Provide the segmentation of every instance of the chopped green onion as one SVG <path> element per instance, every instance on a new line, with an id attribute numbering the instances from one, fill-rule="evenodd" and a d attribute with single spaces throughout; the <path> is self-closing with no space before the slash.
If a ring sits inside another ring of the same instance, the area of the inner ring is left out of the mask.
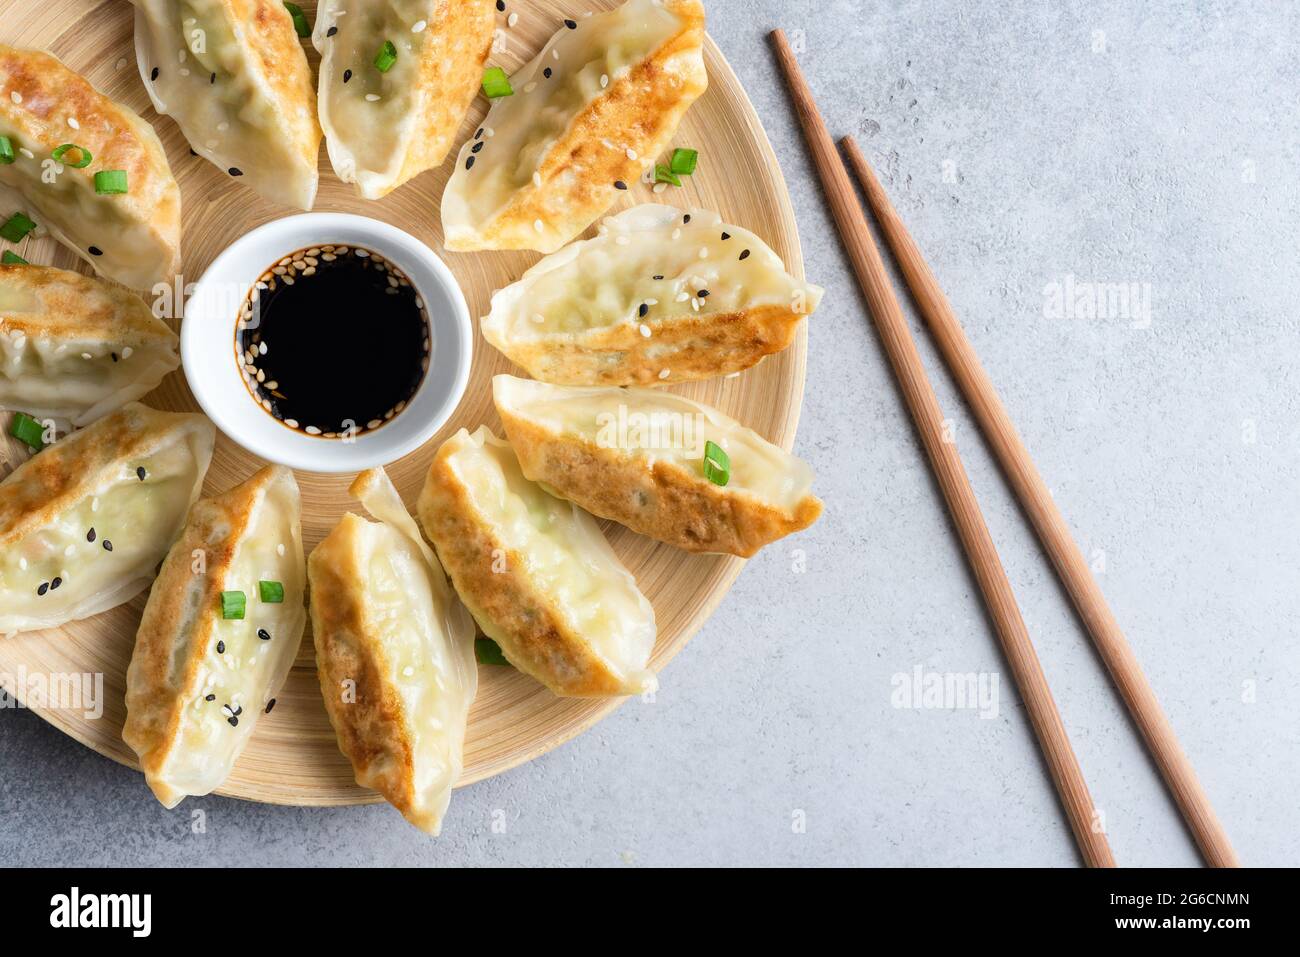
<path id="1" fill-rule="evenodd" d="M 10 242 L 16 243 L 20 241 L 38 225 L 21 212 L 16 212 L 0 226 L 0 237 Z"/>
<path id="2" fill-rule="evenodd" d="M 40 422 L 25 413 L 17 412 L 14 416 L 10 428 L 10 435 L 25 443 L 35 451 L 39 451 L 45 447 L 44 437 L 44 429 Z"/>
<path id="3" fill-rule="evenodd" d="M 56 163 L 62 163 L 65 155 L 71 151 L 77 150 L 78 162 L 69 162 L 65 164 L 73 168 L 80 169 L 87 167 L 93 160 L 92 154 L 84 148 L 76 144 L 62 144 L 54 150 L 51 155 Z"/>
<path id="4" fill-rule="evenodd" d="M 102 195 L 124 194 L 128 193 L 128 176 L 125 170 L 105 170 L 94 173 L 94 181 L 96 193 Z"/>
<path id="5" fill-rule="evenodd" d="M 397 61 L 397 52 L 394 44 L 390 41 L 385 40 L 374 60 L 374 66 L 382 73 L 387 73 Z"/>
<path id="6" fill-rule="evenodd" d="M 490 638 L 478 638 L 475 642 L 475 649 L 477 661 L 482 665 L 509 666 L 509 662 L 504 656 L 498 644 Z"/>
<path id="7" fill-rule="evenodd" d="M 705 446 L 704 463 L 703 468 L 705 477 L 714 484 L 721 486 L 726 486 L 730 478 L 731 461 L 727 453 L 719 446 L 711 441 L 707 441 Z"/>
<path id="8" fill-rule="evenodd" d="M 0 256 L 0 265 L 30 265 L 29 262 L 11 251 L 6 250 Z"/>
<path id="9" fill-rule="evenodd" d="M 15 156 L 11 140 L 8 137 L 0 136 L 0 164 L 13 164 L 15 161 Z"/>
<path id="10" fill-rule="evenodd" d="M 295 28 L 296 33 L 299 38 L 305 38 L 310 37 L 312 31 L 302 8 L 298 5 L 293 3 L 285 2 L 284 5 L 291 17 Z"/>
<path id="11" fill-rule="evenodd" d="M 282 603 L 284 600 L 284 587 L 282 583 L 277 581 L 271 581 L 259 580 L 259 591 L 261 601 L 265 603 Z"/>
<path id="12" fill-rule="evenodd" d="M 245 618 L 246 602 L 245 592 L 240 591 L 223 591 L 221 594 L 222 618 L 226 620 L 241 620 Z"/>
<path id="13" fill-rule="evenodd" d="M 513 91 L 508 76 L 501 67 L 492 67 L 485 70 L 482 82 L 482 88 L 486 97 L 494 99 L 512 95 Z"/>
<path id="14" fill-rule="evenodd" d="M 683 175 L 692 175 L 696 170 L 698 159 L 698 150 L 679 148 L 674 150 L 670 160 L 669 167 L 674 174 Z"/>
<path id="15" fill-rule="evenodd" d="M 680 187 L 682 184 L 680 179 L 667 167 L 658 163 L 655 167 L 655 176 L 656 182 L 666 183 Z"/>

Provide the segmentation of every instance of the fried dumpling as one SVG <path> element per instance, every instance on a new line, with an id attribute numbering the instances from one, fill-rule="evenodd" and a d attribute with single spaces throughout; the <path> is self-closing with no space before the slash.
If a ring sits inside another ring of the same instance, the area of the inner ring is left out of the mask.
<path id="1" fill-rule="evenodd" d="M 449 586 L 442 568 L 382 468 L 360 474 L 350 490 L 380 522 L 372 523 L 349 512 L 310 556 L 311 607 L 318 674 L 325 703 L 341 750 L 351 761 L 359 785 L 377 790 L 414 825 L 436 837 L 461 770 L 468 714 L 477 690 L 474 623 Z"/>
<path id="2" fill-rule="evenodd" d="M 814 523 L 823 505 L 810 491 L 813 475 L 806 464 L 714 408 L 662 390 L 556 386 L 499 374 L 493 381 L 494 400 L 524 476 L 601 517 L 614 520 L 642 534 L 693 552 L 722 552 L 748 558 L 765 545 Z M 709 442 L 720 448 L 727 461 L 704 465 Z"/>
<path id="3" fill-rule="evenodd" d="M 305 563 L 301 534 L 299 490 L 291 470 L 270 465 L 230 491 L 195 503 L 180 539 L 170 549 L 145 607 L 126 681 L 127 718 L 122 738 L 137 753 L 149 787 L 164 806 L 172 808 L 187 796 L 207 795 L 225 782 L 262 714 L 270 711 L 298 653 L 307 615 L 304 603 Z"/>
<path id="4" fill-rule="evenodd" d="M 102 280 L 51 267 L 31 265 L 0 265 L 0 408 L 21 411 L 38 418 L 49 417 L 81 427 L 154 389 L 179 364 L 178 337 L 136 294 Z"/>
<path id="5" fill-rule="evenodd" d="M 701 0 L 629 0 L 613 11 L 566 22 L 535 58 L 510 78 L 513 94 L 495 99 L 478 134 L 463 146 L 441 204 L 446 248 L 453 250 L 530 249 L 550 254 L 574 238 L 614 203 L 668 145 L 685 111 L 708 86 L 703 60 L 704 10 Z"/>
<path id="6" fill-rule="evenodd" d="M 311 70 L 288 9 L 281 0 L 131 0 L 135 5 L 135 46 L 140 74 L 157 113 L 172 116 L 196 153 L 266 198 L 305 210 L 312 208 L 318 184 L 317 170 L 321 131 L 316 118 Z"/>
<path id="7" fill-rule="evenodd" d="M 151 289 L 155 284 L 172 282 L 180 267 L 180 191 L 154 129 L 130 109 L 101 95 L 88 82 L 50 54 L 0 45 L 0 136 L 8 139 L 14 155 L 13 163 L 0 163 L 0 198 L 12 203 L 5 216 L 18 209 L 92 265 L 99 274 L 136 289 Z M 52 154 L 68 143 L 83 149 L 62 152 L 57 162 Z M 97 186 L 96 173 L 110 174 Z"/>
<path id="8" fill-rule="evenodd" d="M 216 429 L 203 415 L 162 412 L 132 403 L 33 456 L 0 482 L 0 635 L 49 628 L 97 614 L 131 599 L 153 581 L 155 569 L 182 530 L 188 510 L 198 496 L 212 453 Z"/>
<path id="9" fill-rule="evenodd" d="M 655 613 L 628 570 L 621 564 L 592 517 L 525 478 L 510 446 L 483 426 L 473 436 L 463 429 L 438 449 L 418 503 L 419 518 L 459 594 L 485 634 L 499 644 L 506 658 L 517 668 L 537 679 L 558 695 L 590 697 L 628 695 L 655 690 L 658 681 L 647 665 L 656 638 Z"/>
<path id="10" fill-rule="evenodd" d="M 791 344 L 800 322 L 818 306 L 823 290 L 788 274 L 779 256 L 749 230 L 723 223 L 716 213 L 649 204 L 631 208 L 605 220 L 597 237 L 573 244 L 535 264 L 520 280 L 493 295 L 490 313 L 480 321 L 484 338 L 537 380 L 564 385 L 645 385 L 704 379 L 746 369 Z"/>
<path id="11" fill-rule="evenodd" d="M 341 180 L 355 184 L 363 197 L 376 200 L 420 173 L 442 164 L 479 88 L 493 35 L 495 13 L 493 0 L 321 0 L 312 40 L 322 57 L 319 82 L 319 111 L 333 168 Z"/>

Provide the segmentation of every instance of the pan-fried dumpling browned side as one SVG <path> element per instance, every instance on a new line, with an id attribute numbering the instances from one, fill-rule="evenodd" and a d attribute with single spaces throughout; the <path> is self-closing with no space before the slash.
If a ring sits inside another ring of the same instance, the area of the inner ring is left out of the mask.
<path id="1" fill-rule="evenodd" d="M 612 549 L 592 517 L 524 478 L 512 449 L 483 426 L 472 436 L 463 429 L 444 444 L 436 455 L 417 506 L 419 518 L 461 598 L 487 636 L 497 641 L 508 661 L 559 695 L 593 697 L 637 694 L 655 689 L 658 681 L 647 665 L 656 637 L 654 611 Z"/>
<path id="2" fill-rule="evenodd" d="M 54 627 L 97 614 L 131 599 L 149 585 L 160 562 L 182 530 L 188 510 L 198 496 L 212 454 L 215 428 L 203 415 L 162 412 L 132 403 L 35 455 L 0 482 L 0 635 Z"/>
<path id="3" fill-rule="evenodd" d="M 143 82 L 158 113 L 173 117 L 196 153 L 268 199 L 309 210 L 315 200 L 321 131 L 317 122 L 311 71 L 291 16 L 282 0 L 132 0 L 136 7 L 135 38 L 137 61 Z"/>
<path id="4" fill-rule="evenodd" d="M 823 290 L 788 274 L 780 257 L 752 232 L 723 222 L 717 213 L 646 204 L 605 219 L 597 237 L 573 244 L 535 264 L 520 280 L 496 293 L 481 326 L 485 339 L 538 380 L 563 385 L 651 385 L 709 378 L 746 369 L 791 344 L 802 320 L 816 309 Z"/>
<path id="5" fill-rule="evenodd" d="M 180 365 L 177 335 L 135 294 L 108 282 L 51 267 L 31 265 L 0 265 L 0 407 L 83 426 L 156 388 L 161 380 Z"/>
<path id="6" fill-rule="evenodd" d="M 462 768 L 464 736 L 477 685 L 473 621 L 447 584 L 444 572 L 382 468 L 360 474 L 350 490 L 380 522 L 369 522 L 349 512 L 311 555 L 309 566 L 312 617 L 317 666 L 323 698 L 341 750 L 350 759 L 359 785 L 377 790 L 417 828 L 436 836 Z"/>
<path id="7" fill-rule="evenodd" d="M 180 192 L 154 129 L 130 109 L 100 94 L 84 79 L 50 54 L 0 45 L 0 136 L 9 139 L 14 155 L 13 163 L 0 163 L 0 197 L 13 206 L 1 215 L 20 210 L 92 265 L 99 274 L 135 289 L 151 289 L 155 284 L 172 282 L 180 266 Z M 84 154 L 68 150 L 57 163 L 51 154 L 67 143 L 81 147 L 92 156 L 83 167 Z M 113 173 L 97 186 L 96 173 Z"/>
<path id="8" fill-rule="evenodd" d="M 301 536 L 299 488 L 290 469 L 270 465 L 226 493 L 195 503 L 181 538 L 172 547 L 153 586 L 142 619 L 126 681 L 127 718 L 122 738 L 138 755 L 149 786 L 163 806 L 174 807 L 185 797 L 208 794 L 225 782 L 262 714 L 270 711 L 297 654 L 305 626 L 305 563 Z"/>
<path id="9" fill-rule="evenodd" d="M 510 78 L 513 94 L 495 99 L 477 134 L 462 147 L 441 204 L 446 248 L 453 250 L 525 249 L 551 253 L 578 235 L 619 198 L 667 147 L 685 111 L 708 86 L 702 53 L 705 15 L 701 0 L 629 0 L 613 11 L 566 22 L 535 58 Z"/>
<path id="10" fill-rule="evenodd" d="M 377 200 L 421 172 L 442 164 L 481 84 L 483 67 L 492 43 L 495 15 L 493 0 L 321 0 L 311 42 L 322 55 L 319 84 L 319 110 L 332 166 L 341 180 L 355 184 L 363 197 Z M 392 57 L 376 61 L 390 42 Z"/>
<path id="11" fill-rule="evenodd" d="M 642 534 L 693 552 L 722 552 L 748 558 L 768 543 L 810 526 L 821 514 L 822 504 L 811 492 L 812 471 L 806 464 L 715 409 L 665 390 L 561 387 L 499 374 L 494 380 L 494 399 L 524 475 L 598 516 L 618 522 Z M 726 469 L 705 469 L 706 448 L 711 441 L 727 456 Z"/>

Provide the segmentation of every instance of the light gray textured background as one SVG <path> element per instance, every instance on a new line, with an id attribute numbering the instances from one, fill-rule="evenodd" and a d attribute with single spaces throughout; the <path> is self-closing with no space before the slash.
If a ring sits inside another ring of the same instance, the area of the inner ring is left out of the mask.
<path id="1" fill-rule="evenodd" d="M 800 222 L 808 274 L 829 291 L 812 324 L 807 394 L 797 450 L 815 465 L 828 512 L 813 530 L 761 553 L 696 639 L 666 670 L 656 704 L 630 703 L 587 735 L 528 765 L 456 794 L 441 840 L 425 840 L 389 808 L 286 809 L 209 798 L 162 811 L 137 776 L 69 740 L 30 713 L 0 712 L 0 858 L 11 864 L 141 865 L 158 864 L 1071 865 L 1078 860 L 1015 693 L 1005 680 L 995 720 L 969 710 L 906 710 L 891 706 L 891 676 L 904 671 L 1003 672 L 1003 663 L 908 419 L 844 262 L 763 37 L 772 26 L 802 31 L 802 60 L 833 133 L 856 133 L 941 280 L 1085 550 L 1103 570 L 1101 583 L 1246 864 L 1300 864 L 1300 735 L 1293 698 L 1300 679 L 1297 346 L 1300 247 L 1298 15 L 1295 5 L 1237 2 L 897 3 L 708 0 L 711 31 L 742 78 L 779 154 Z M 920 342 L 1120 863 L 1194 865 L 1198 857 L 1085 637 L 925 338 Z M 1080 282 L 1150 284 L 1151 319 L 1047 317 L 1045 287 L 1070 275 Z M 207 833 L 190 833 L 192 809 L 206 811 Z M 794 573 L 795 549 L 806 552 L 806 572 Z"/>

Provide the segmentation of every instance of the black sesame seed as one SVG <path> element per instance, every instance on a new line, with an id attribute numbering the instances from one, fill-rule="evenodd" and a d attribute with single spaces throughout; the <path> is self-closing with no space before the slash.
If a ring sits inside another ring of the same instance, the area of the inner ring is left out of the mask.
<path id="1" fill-rule="evenodd" d="M 702 289 L 697 293 L 697 297 L 701 299 L 705 299 L 710 295 L 710 291 L 706 289 Z"/>
<path id="2" fill-rule="evenodd" d="M 200 156 L 199 155 L 194 149 L 190 148 L 189 152 L 191 156 L 196 157 Z"/>
<path id="3" fill-rule="evenodd" d="M 156 81 L 160 74 L 160 69 L 156 67 L 151 70 L 151 81 Z"/>
<path id="4" fill-rule="evenodd" d="M 628 190 L 627 184 L 623 181 L 619 180 L 614 182 L 614 187 L 619 190 Z"/>
<path id="5" fill-rule="evenodd" d="M 545 67 L 543 73 L 544 77 L 548 79 L 552 77 L 553 73 L 552 69 L 549 67 Z"/>
<path id="6" fill-rule="evenodd" d="M 343 77 L 343 81 L 345 84 L 349 82 L 353 74 L 352 70 L 348 69 L 344 71 Z"/>
<path id="7" fill-rule="evenodd" d="M 496 7 L 499 12 L 504 12 L 506 8 L 505 0 L 496 0 Z"/>
<path id="8" fill-rule="evenodd" d="M 218 641 L 216 648 L 218 654 L 224 654 L 226 647 L 224 641 Z"/>
<path id="9" fill-rule="evenodd" d="M 48 592 L 50 587 L 48 582 L 42 584 L 38 587 L 37 592 L 38 596 L 44 596 Z"/>
<path id="10" fill-rule="evenodd" d="M 146 477 L 146 471 L 143 466 L 136 468 L 136 475 L 140 481 L 144 481 Z"/>
<path id="11" fill-rule="evenodd" d="M 115 363 L 119 361 L 119 355 L 115 352 L 110 353 L 112 361 Z"/>
<path id="12" fill-rule="evenodd" d="M 271 635 L 264 629 L 259 629 L 257 633 L 258 637 L 263 641 L 267 641 L 271 640 Z"/>
<path id="13" fill-rule="evenodd" d="M 474 164 L 475 160 L 475 155 L 470 155 L 467 159 L 465 165 L 466 171 L 472 168 Z"/>
<path id="14" fill-rule="evenodd" d="M 747 259 L 750 255 L 750 250 L 746 249 L 740 254 L 739 259 L 743 261 L 743 260 Z"/>
<path id="15" fill-rule="evenodd" d="M 215 71 L 210 76 L 210 85 L 214 85 L 216 80 L 216 75 Z"/>
<path id="16" fill-rule="evenodd" d="M 204 700 L 208 702 L 211 702 L 215 700 L 215 694 L 208 694 Z"/>
<path id="17" fill-rule="evenodd" d="M 683 224 L 689 224 L 691 221 L 691 216 L 689 213 L 684 215 L 683 220 Z"/>
<path id="18" fill-rule="evenodd" d="M 484 128 L 479 128 L 476 132 L 473 138 L 477 140 L 481 138 L 484 132 Z"/>
<path id="19" fill-rule="evenodd" d="M 476 154 L 481 151 L 485 144 L 485 141 L 479 141 L 472 146 L 471 151 L 472 153 Z"/>
<path id="20" fill-rule="evenodd" d="M 90 254 L 97 257 L 103 255 L 102 250 L 95 246 L 90 246 L 88 250 Z"/>
<path id="21" fill-rule="evenodd" d="M 642 303 L 639 307 L 639 317 L 645 317 L 649 311 L 649 307 L 647 303 Z"/>
<path id="22" fill-rule="evenodd" d="M 232 712 L 233 715 L 236 716 L 242 715 L 243 710 L 242 705 L 233 709 Z"/>
<path id="23" fill-rule="evenodd" d="M 336 35 L 338 31 L 337 26 L 331 26 L 327 31 L 326 37 L 332 37 Z"/>
<path id="24" fill-rule="evenodd" d="M 665 278 L 664 277 L 663 275 L 656 275 L 652 277 L 655 281 L 661 281 Z"/>
<path id="25" fill-rule="evenodd" d="M 236 167 L 231 167 L 228 171 L 229 175 L 233 177 L 238 177 L 243 175 L 243 171 Z"/>
<path id="26" fill-rule="evenodd" d="M 265 709 L 265 713 L 269 714 L 275 706 L 276 702 L 276 698 L 271 698 L 268 702 Z"/>
<path id="27" fill-rule="evenodd" d="M 62 577 L 55 577 L 50 583 L 50 589 L 51 591 L 58 588 L 63 582 Z"/>
<path id="28" fill-rule="evenodd" d="M 233 727 L 237 727 L 239 723 L 239 718 L 232 716 L 227 719 L 229 724 Z"/>
<path id="29" fill-rule="evenodd" d="M 110 540 L 105 539 L 102 543 L 102 546 L 106 551 L 111 552 L 113 551 L 113 546 Z"/>
<path id="30" fill-rule="evenodd" d="M 575 20 L 569 19 L 565 19 L 564 23 L 567 28 L 571 30 L 577 30 L 577 24 Z"/>
<path id="31" fill-rule="evenodd" d="M 730 234 L 724 231 L 721 235 L 721 240 L 726 241 L 731 238 Z"/>
<path id="32" fill-rule="evenodd" d="M 96 539 L 96 531 L 92 526 L 88 532 L 86 538 L 87 541 L 93 543 Z"/>

